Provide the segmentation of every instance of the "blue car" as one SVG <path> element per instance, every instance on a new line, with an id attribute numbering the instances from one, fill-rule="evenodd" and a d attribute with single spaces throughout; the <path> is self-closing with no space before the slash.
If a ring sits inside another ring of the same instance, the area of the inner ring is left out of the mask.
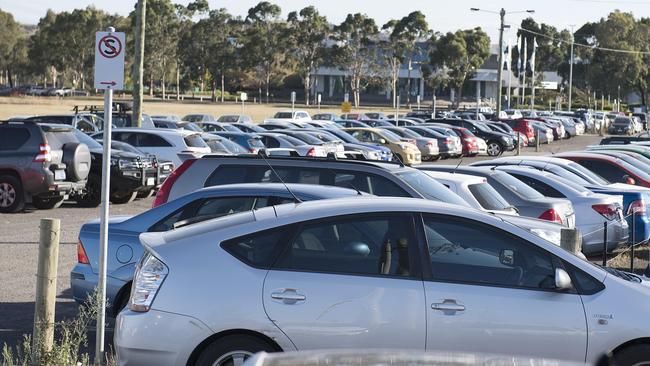
<path id="1" fill-rule="evenodd" d="M 168 231 L 180 227 L 226 215 L 290 202 L 314 200 L 356 196 L 365 194 L 347 188 L 302 184 L 289 184 L 291 192 L 281 183 L 253 183 L 216 186 L 202 189 L 181 197 L 136 216 L 112 217 L 109 222 L 109 231 L 106 294 L 111 310 L 107 313 L 116 316 L 127 303 L 129 298 L 132 279 L 136 264 L 143 252 L 139 239 L 140 233 Z M 100 225 L 99 218 L 84 224 L 80 230 L 78 246 L 78 262 L 70 274 L 73 297 L 78 303 L 84 303 L 97 286 L 99 265 L 99 235 Z"/>
<path id="2" fill-rule="evenodd" d="M 344 141 L 344 143 L 349 144 L 359 145 L 367 148 L 375 150 L 380 152 L 380 160 L 387 161 L 392 161 L 392 153 L 390 149 L 386 147 L 372 144 L 365 143 L 360 141 L 346 132 L 342 130 L 336 129 L 326 129 L 326 131 Z"/>

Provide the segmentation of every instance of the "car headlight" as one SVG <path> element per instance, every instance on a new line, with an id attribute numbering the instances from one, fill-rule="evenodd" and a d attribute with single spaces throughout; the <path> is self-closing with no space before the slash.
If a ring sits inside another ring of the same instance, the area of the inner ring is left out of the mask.
<path id="1" fill-rule="evenodd" d="M 136 267 L 128 306 L 131 311 L 140 312 L 146 312 L 150 310 L 153 301 L 168 272 L 168 267 L 161 261 L 150 253 L 146 252 L 143 256 Z"/>
<path id="2" fill-rule="evenodd" d="M 543 239 L 548 241 L 558 246 L 560 246 L 561 240 L 561 236 L 560 231 L 554 231 L 537 228 L 533 228 L 529 229 L 531 233 L 536 235 Z"/>

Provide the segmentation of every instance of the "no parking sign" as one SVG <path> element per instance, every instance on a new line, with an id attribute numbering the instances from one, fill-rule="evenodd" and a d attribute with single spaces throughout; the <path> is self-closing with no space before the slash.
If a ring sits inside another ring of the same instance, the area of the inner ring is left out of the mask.
<path id="1" fill-rule="evenodd" d="M 108 89 L 119 90 L 123 89 L 124 79 L 125 41 L 125 33 L 121 32 L 96 32 L 95 64 L 94 85 L 95 89 Z"/>

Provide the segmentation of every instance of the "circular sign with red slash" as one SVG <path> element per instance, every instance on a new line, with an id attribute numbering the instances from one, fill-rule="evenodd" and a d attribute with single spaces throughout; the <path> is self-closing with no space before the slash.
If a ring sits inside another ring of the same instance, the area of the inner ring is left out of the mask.
<path id="1" fill-rule="evenodd" d="M 106 58 L 114 58 L 118 56 L 122 51 L 123 47 L 121 42 L 118 38 L 110 34 L 100 39 L 98 49 L 101 55 Z"/>

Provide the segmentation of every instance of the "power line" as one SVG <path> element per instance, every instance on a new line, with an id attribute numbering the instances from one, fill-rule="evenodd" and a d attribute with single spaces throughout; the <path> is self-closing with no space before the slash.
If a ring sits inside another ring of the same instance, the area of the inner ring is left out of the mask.
<path id="1" fill-rule="evenodd" d="M 574 45 L 580 47 L 597 50 L 627 54 L 650 55 L 650 51 L 641 51 L 618 49 L 603 47 L 573 42 Z M 571 42 L 560 38 L 556 38 L 542 33 L 523 28 L 519 26 L 514 24 L 509 24 L 512 26 L 523 32 L 526 32 L 532 34 L 555 41 L 568 44 L 571 44 Z M 593 1 L 595 0 L 588 0 Z"/>

